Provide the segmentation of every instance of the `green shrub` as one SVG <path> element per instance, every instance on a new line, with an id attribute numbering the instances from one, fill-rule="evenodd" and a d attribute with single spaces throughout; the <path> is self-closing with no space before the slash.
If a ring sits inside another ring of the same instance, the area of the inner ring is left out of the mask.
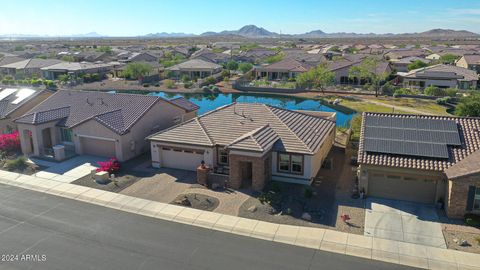
<path id="1" fill-rule="evenodd" d="M 5 165 L 4 165 L 7 170 L 11 171 L 18 170 L 22 170 L 28 166 L 27 161 L 27 160 L 24 156 L 20 156 L 15 159 L 9 160 L 6 161 Z"/>
<path id="2" fill-rule="evenodd" d="M 446 95 L 444 89 L 436 87 L 437 86 L 430 85 L 424 89 L 424 94 L 430 96 L 437 96 L 442 97 Z"/>
<path id="3" fill-rule="evenodd" d="M 181 78 L 181 81 L 184 83 L 186 83 L 190 81 L 190 79 L 187 75 L 183 75 Z"/>
<path id="4" fill-rule="evenodd" d="M 207 86 L 203 86 L 202 89 L 203 92 L 206 93 L 212 93 L 212 90 Z"/>
<path id="5" fill-rule="evenodd" d="M 210 76 L 211 77 L 207 77 L 204 82 L 207 84 L 214 84 L 216 83 L 216 79 L 215 78 Z"/>
<path id="6" fill-rule="evenodd" d="M 164 84 L 167 89 L 171 89 L 175 88 L 175 82 L 173 80 L 167 79 L 165 81 L 164 79 Z"/>
<path id="7" fill-rule="evenodd" d="M 401 88 L 396 90 L 395 91 L 393 95 L 395 97 L 399 95 L 415 95 L 419 94 L 419 91 L 416 89 L 405 88 Z"/>
<path id="8" fill-rule="evenodd" d="M 476 227 L 480 227 L 480 217 L 479 215 L 471 214 L 466 214 L 464 218 L 465 223 L 470 226 Z"/>
<path id="9" fill-rule="evenodd" d="M 457 89 L 452 88 L 449 88 L 444 90 L 445 91 L 445 95 L 451 97 L 456 97 L 458 92 Z"/>
<path id="10" fill-rule="evenodd" d="M 436 99 L 436 103 L 440 105 L 444 105 L 451 102 L 453 98 L 448 96 L 440 98 L 438 98 Z"/>
<path id="11" fill-rule="evenodd" d="M 191 88 L 193 86 L 193 82 L 185 82 L 184 84 L 184 88 Z"/>
<path id="12" fill-rule="evenodd" d="M 149 87 L 151 85 L 149 83 L 145 83 L 144 82 L 143 87 Z"/>

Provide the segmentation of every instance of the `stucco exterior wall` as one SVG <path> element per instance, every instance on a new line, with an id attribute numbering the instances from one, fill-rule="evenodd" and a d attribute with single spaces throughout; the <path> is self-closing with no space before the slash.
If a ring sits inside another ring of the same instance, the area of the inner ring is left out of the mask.
<path id="1" fill-rule="evenodd" d="M 480 187 L 480 174 L 477 174 L 468 176 L 455 179 L 448 179 L 448 188 L 446 191 L 445 209 L 448 217 L 453 218 L 462 218 L 465 214 L 471 212 L 467 210 L 468 191 L 470 186 Z M 477 210 L 476 214 L 480 214 Z"/>

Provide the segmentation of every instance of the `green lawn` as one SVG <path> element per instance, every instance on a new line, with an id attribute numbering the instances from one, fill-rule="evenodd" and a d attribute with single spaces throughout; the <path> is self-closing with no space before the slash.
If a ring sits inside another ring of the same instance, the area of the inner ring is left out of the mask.
<path id="1" fill-rule="evenodd" d="M 393 109 L 389 107 L 371 103 L 366 102 L 361 100 L 347 99 L 342 99 L 342 101 L 340 105 L 350 108 L 358 112 L 369 112 L 390 113 L 395 113 L 408 114 L 408 112 L 399 110 Z"/>
<path id="2" fill-rule="evenodd" d="M 382 97 L 382 98 L 375 99 L 380 102 L 396 106 L 401 106 L 411 108 L 429 113 L 433 114 L 442 115 L 450 115 L 446 111 L 446 107 L 437 104 L 435 100 L 429 100 L 409 98 L 386 98 Z"/>

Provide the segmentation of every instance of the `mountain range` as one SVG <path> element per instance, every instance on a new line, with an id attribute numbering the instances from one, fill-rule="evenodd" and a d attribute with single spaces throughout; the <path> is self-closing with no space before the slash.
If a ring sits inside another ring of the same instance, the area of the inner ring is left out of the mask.
<path id="1" fill-rule="evenodd" d="M 226 30 L 218 32 L 209 31 L 199 35 L 186 33 L 169 33 L 165 32 L 157 33 L 151 33 L 144 35 L 136 36 L 140 38 L 168 38 L 191 37 L 211 37 L 234 36 L 248 38 L 304 38 L 345 38 L 368 37 L 418 37 L 441 38 L 455 38 L 478 37 L 480 36 L 479 34 L 464 30 L 438 29 L 433 29 L 428 31 L 417 33 L 408 33 L 398 34 L 388 33 L 384 34 L 368 33 L 349 33 L 345 32 L 327 33 L 321 30 L 315 30 L 300 34 L 283 34 L 269 31 L 264 28 L 253 25 L 247 25 L 237 30 Z M 58 36 L 24 35 L 20 34 L 4 35 L 0 35 L 0 38 L 85 38 L 92 38 L 109 37 L 95 32 L 89 32 L 91 33 L 82 34 Z"/>

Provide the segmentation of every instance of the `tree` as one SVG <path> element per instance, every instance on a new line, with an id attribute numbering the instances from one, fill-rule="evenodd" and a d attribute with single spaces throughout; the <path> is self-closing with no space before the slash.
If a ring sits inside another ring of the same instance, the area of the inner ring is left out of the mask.
<path id="1" fill-rule="evenodd" d="M 70 55 L 66 55 L 62 57 L 62 60 L 68 62 L 74 62 L 75 60 L 76 59 L 72 56 Z"/>
<path id="2" fill-rule="evenodd" d="M 112 53 L 112 48 L 109 46 L 101 46 L 96 49 L 97 52 L 101 52 L 108 53 L 108 54 Z"/>
<path id="3" fill-rule="evenodd" d="M 284 54 L 281 52 L 275 55 L 265 58 L 265 62 L 269 64 L 272 64 L 280 61 L 284 58 Z"/>
<path id="4" fill-rule="evenodd" d="M 139 79 L 144 76 L 148 74 L 152 71 L 152 67 L 148 64 L 147 63 L 143 63 L 137 62 L 139 63 L 131 63 L 127 64 L 123 73 L 125 77 Z"/>
<path id="5" fill-rule="evenodd" d="M 238 68 L 238 63 L 236 61 L 232 60 L 228 62 L 227 61 L 226 68 L 229 70 L 237 70 Z"/>
<path id="6" fill-rule="evenodd" d="M 428 65 L 428 64 L 420 60 L 417 60 L 407 65 L 408 71 L 411 71 L 412 70 L 421 68 L 429 66 Z"/>
<path id="7" fill-rule="evenodd" d="M 462 98 L 459 103 L 456 109 L 456 114 L 459 116 L 480 117 L 480 94 L 478 93 L 472 93 L 470 96 Z"/>
<path id="8" fill-rule="evenodd" d="M 349 78 L 352 79 L 356 78 L 362 80 L 369 82 L 372 86 L 375 92 L 375 96 L 377 96 L 380 88 L 380 84 L 388 77 L 388 73 L 384 72 L 378 72 L 377 70 L 381 64 L 381 60 L 377 58 L 371 57 L 367 57 L 358 65 L 350 68 L 349 73 Z"/>
<path id="9" fill-rule="evenodd" d="M 459 57 L 459 56 L 451 54 L 445 54 L 440 57 L 439 61 L 444 64 L 448 64 L 453 65 Z"/>
<path id="10" fill-rule="evenodd" d="M 326 64 L 322 64 L 314 68 L 297 76 L 296 82 L 298 86 L 305 88 L 315 88 L 320 89 L 323 93 L 325 88 L 329 86 L 334 84 L 335 78 L 335 73 L 329 70 Z"/>
<path id="11" fill-rule="evenodd" d="M 244 74 L 251 70 L 253 67 L 254 66 L 250 63 L 246 62 L 244 63 L 240 63 L 238 66 L 238 70 Z"/>

